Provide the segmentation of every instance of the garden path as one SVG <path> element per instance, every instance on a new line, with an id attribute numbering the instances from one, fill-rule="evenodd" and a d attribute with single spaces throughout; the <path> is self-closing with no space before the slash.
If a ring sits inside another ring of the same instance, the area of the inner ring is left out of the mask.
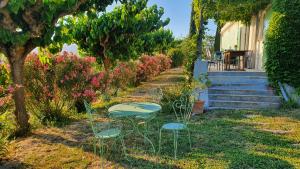
<path id="1" fill-rule="evenodd" d="M 135 89 L 129 96 L 126 96 L 127 98 L 135 100 L 135 99 L 144 98 L 149 98 L 152 92 L 156 89 L 180 84 L 184 80 L 185 76 L 184 75 L 184 69 L 182 68 L 173 68 L 175 69 L 171 69 L 164 72 L 160 75 L 147 82 L 142 82 L 142 84 L 136 88 Z"/>

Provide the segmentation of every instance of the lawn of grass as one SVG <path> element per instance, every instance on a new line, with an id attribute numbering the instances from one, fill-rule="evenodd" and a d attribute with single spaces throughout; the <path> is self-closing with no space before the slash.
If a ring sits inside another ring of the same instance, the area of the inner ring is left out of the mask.
<path id="1" fill-rule="evenodd" d="M 291 168 L 300 168 L 300 109 L 294 110 L 254 111 L 213 111 L 193 118 L 190 125 L 192 132 L 192 138 L 193 146 L 190 152 L 187 138 L 183 135 L 180 137 L 178 150 L 179 150 L 178 160 L 173 160 L 173 152 L 172 135 L 165 133 L 163 139 L 163 149 L 160 155 L 151 153 L 150 146 L 144 143 L 142 138 L 131 136 L 125 137 L 129 155 L 127 160 L 119 156 L 119 151 L 115 150 L 111 151 L 105 160 L 105 168 L 209 168 L 276 168 L 280 169 Z M 47 128 L 42 131 L 38 131 L 29 138 L 17 140 L 11 144 L 6 162 L 18 163 L 18 167 L 29 168 L 96 168 L 100 166 L 99 161 L 104 158 L 93 155 L 91 141 L 92 135 L 89 126 L 84 122 L 79 122 L 75 125 L 67 126 L 64 128 Z M 172 121 L 173 117 L 171 114 L 161 113 L 156 119 L 161 126 L 164 122 Z M 151 133 L 150 137 L 157 147 L 158 133 L 156 125 L 151 125 Z"/>

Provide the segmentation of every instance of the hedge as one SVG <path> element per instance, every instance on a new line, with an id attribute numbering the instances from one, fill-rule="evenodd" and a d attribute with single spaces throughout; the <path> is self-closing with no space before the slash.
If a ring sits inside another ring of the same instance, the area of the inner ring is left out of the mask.
<path id="1" fill-rule="evenodd" d="M 270 81 L 273 86 L 278 87 L 278 81 L 289 84 L 295 87 L 300 88 L 300 16 L 300 0 L 273 0 L 272 6 L 274 12 L 272 16 L 268 30 L 266 36 L 265 48 L 267 57 L 267 60 L 265 64 L 266 71 L 268 75 Z"/>

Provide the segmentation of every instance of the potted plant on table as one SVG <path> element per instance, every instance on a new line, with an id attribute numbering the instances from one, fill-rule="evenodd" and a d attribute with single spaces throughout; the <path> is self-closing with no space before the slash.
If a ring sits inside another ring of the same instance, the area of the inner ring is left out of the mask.
<path id="1" fill-rule="evenodd" d="M 203 94 L 203 96 L 208 95 L 208 91 L 207 93 L 208 88 L 211 84 L 212 83 L 208 80 L 208 76 L 207 74 L 204 74 L 200 75 L 199 79 L 193 79 L 191 86 L 192 86 L 194 100 L 194 104 L 192 110 L 193 115 L 202 114 L 204 111 L 205 103 L 205 99 L 201 99 L 205 97 L 201 97 Z"/>

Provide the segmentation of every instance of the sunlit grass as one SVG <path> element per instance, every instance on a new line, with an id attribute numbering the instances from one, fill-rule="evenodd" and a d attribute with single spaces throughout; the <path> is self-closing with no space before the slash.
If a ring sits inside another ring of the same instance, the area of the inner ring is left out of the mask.
<path id="1" fill-rule="evenodd" d="M 144 143 L 142 138 L 137 135 L 127 136 L 125 139 L 128 155 L 127 161 L 123 156 L 114 156 L 120 152 L 117 150 L 112 150 L 108 152 L 106 158 L 101 158 L 93 153 L 91 140 L 92 134 L 87 123 L 79 123 L 70 127 L 50 129 L 47 131 L 38 131 L 31 137 L 27 139 L 17 141 L 10 146 L 9 156 L 19 159 L 22 163 L 35 168 L 39 168 L 42 166 L 45 168 L 98 168 L 100 164 L 100 160 L 103 160 L 106 168 L 208 168 L 276 168 L 280 169 L 285 168 L 300 168 L 300 129 L 300 122 L 298 117 L 300 109 L 288 111 L 284 110 L 271 111 L 219 111 L 209 112 L 200 116 L 194 117 L 190 126 L 192 130 L 192 138 L 193 146 L 191 152 L 188 147 L 188 141 L 183 133 L 179 139 L 178 156 L 178 160 L 173 160 L 173 149 L 172 134 L 165 133 L 163 136 L 163 148 L 161 154 L 155 154 L 151 152 L 150 146 Z M 158 143 L 158 127 L 152 123 L 150 130 L 150 136 L 157 149 Z M 163 113 L 156 118 L 160 126 L 165 122 L 172 121 L 172 115 Z"/>

